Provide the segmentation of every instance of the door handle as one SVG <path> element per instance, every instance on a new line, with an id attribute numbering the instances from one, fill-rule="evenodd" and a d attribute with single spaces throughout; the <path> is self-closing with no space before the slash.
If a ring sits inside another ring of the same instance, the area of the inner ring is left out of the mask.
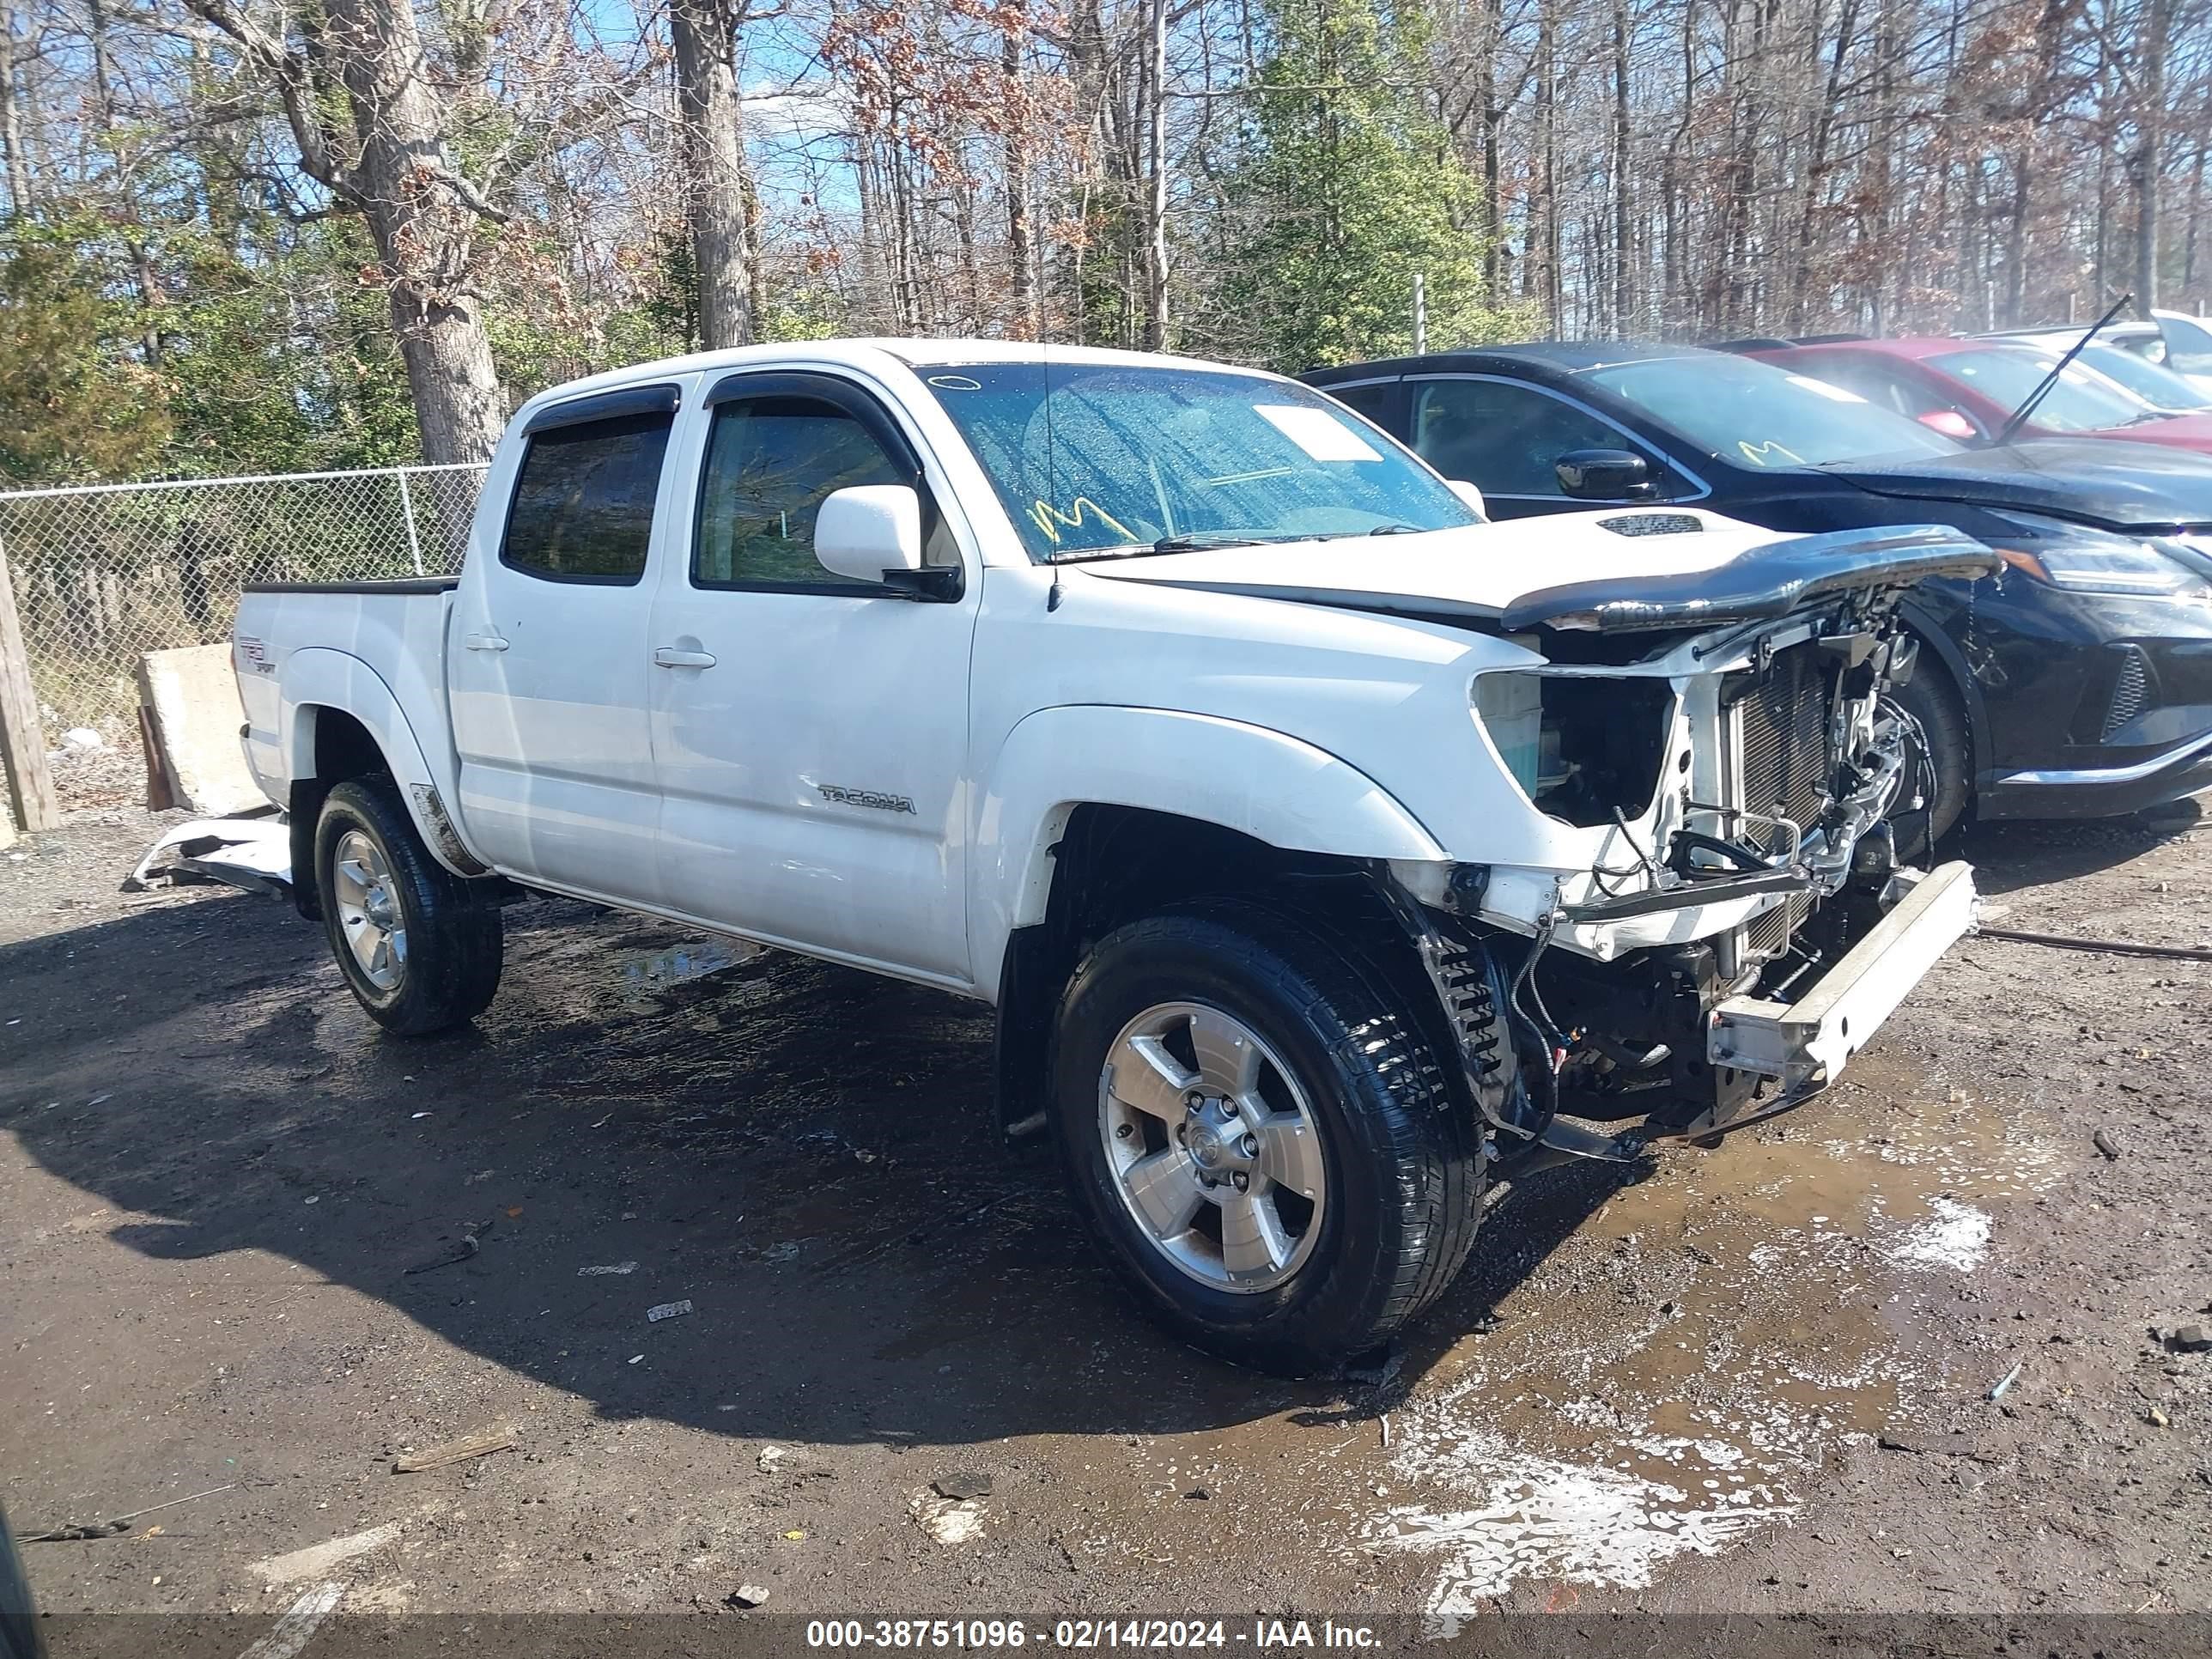
<path id="1" fill-rule="evenodd" d="M 718 659 L 712 653 L 702 651 L 682 649 L 663 646 L 654 651 L 653 659 L 656 665 L 669 668 L 709 668 L 716 665 Z"/>
<path id="2" fill-rule="evenodd" d="M 505 638 L 494 634 L 471 633 L 464 636 L 464 644 L 468 649 L 478 651 L 503 652 L 509 648 L 509 641 Z"/>

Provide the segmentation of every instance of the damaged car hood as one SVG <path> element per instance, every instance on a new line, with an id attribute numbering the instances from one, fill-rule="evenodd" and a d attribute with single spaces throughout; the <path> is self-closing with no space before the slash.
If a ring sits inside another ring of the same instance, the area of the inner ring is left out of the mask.
<path id="1" fill-rule="evenodd" d="M 1782 616 L 1829 592 L 1905 585 L 1935 575 L 1980 576 L 1996 568 L 1996 557 L 1978 542 L 1943 526 L 1906 526 L 1790 538 L 1698 510 L 1650 508 L 1542 518 L 1419 534 L 1221 548 L 1087 564 L 1080 568 L 1109 579 L 1322 605 L 1433 620 L 1480 622 L 1507 633 L 1542 629 L 1607 631 L 1700 629 Z"/>

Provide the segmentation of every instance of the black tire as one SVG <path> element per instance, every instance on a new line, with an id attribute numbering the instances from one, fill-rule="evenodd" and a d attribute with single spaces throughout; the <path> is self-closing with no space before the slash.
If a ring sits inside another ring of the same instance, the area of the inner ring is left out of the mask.
<path id="1" fill-rule="evenodd" d="M 1972 754 L 1966 717 L 1961 701 L 1934 653 L 1923 646 L 1917 672 L 1910 684 L 1896 696 L 1898 703 L 1918 722 L 1926 740 L 1928 769 L 1932 776 L 1926 811 L 1903 814 L 1898 822 L 1899 856 L 1918 860 L 1954 828 L 1966 812 L 1972 799 Z M 1920 781 L 1916 775 L 1908 778 L 1908 787 Z"/>
<path id="2" fill-rule="evenodd" d="M 497 990 L 502 966 L 503 933 L 500 910 L 478 895 L 472 884 L 439 866 L 422 842 L 392 781 L 381 777 L 341 782 L 327 796 L 316 827 L 314 872 L 327 939 L 348 987 L 369 1016 L 386 1030 L 402 1036 L 428 1035 L 467 1023 L 487 1008 Z M 405 930 L 396 984 L 379 986 L 356 957 L 337 896 L 337 854 L 346 836 L 357 833 L 373 843 L 390 873 L 387 896 Z"/>
<path id="3" fill-rule="evenodd" d="M 1051 1100 L 1054 1128 L 1077 1206 L 1096 1243 L 1153 1315 L 1192 1344 L 1238 1364 L 1293 1376 L 1329 1369 L 1394 1337 L 1447 1287 L 1466 1261 L 1480 1217 L 1487 1170 L 1474 1114 L 1454 1090 L 1401 1000 L 1324 938 L 1254 904 L 1224 901 L 1137 921 L 1108 936 L 1083 961 L 1062 997 L 1054 1035 Z M 1216 1288 L 1178 1267 L 1131 1213 L 1111 1164 L 1102 1121 L 1102 1075 L 1109 1052 L 1127 1025 L 1147 1010 L 1180 1002 L 1226 1013 L 1256 1036 L 1303 1093 L 1319 1132 L 1327 1194 L 1310 1225 L 1319 1235 L 1286 1281 L 1262 1289 Z"/>

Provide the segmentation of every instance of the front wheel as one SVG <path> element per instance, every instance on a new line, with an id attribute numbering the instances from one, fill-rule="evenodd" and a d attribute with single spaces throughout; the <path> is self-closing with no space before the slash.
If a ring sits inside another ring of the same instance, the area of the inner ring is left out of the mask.
<path id="1" fill-rule="evenodd" d="M 325 929 L 334 957 L 352 992 L 373 1020 L 399 1035 L 426 1035 L 468 1022 L 489 1006 L 500 981 L 504 939 L 500 911 L 433 859 L 413 828 L 393 784 L 378 777 L 340 783 L 330 792 L 317 823 L 315 872 Z"/>
<path id="2" fill-rule="evenodd" d="M 1479 1216 L 1486 1167 L 1472 1111 L 1455 1097 L 1431 1048 L 1394 995 L 1328 941 L 1255 906 L 1224 902 L 1133 922 L 1099 943 L 1069 984 L 1060 1010 L 1053 1082 L 1054 1123 L 1074 1197 L 1093 1237 L 1152 1312 L 1192 1343 L 1239 1363 L 1294 1375 L 1326 1368 L 1391 1338 L 1440 1293 L 1466 1260 Z"/>
<path id="3" fill-rule="evenodd" d="M 1903 690 L 1894 694 L 1898 704 L 1917 721 L 1923 744 L 1913 779 L 1925 794 L 1924 811 L 1907 815 L 1899 824 L 1899 854 L 1910 860 L 1923 857 L 1965 817 L 1972 797 L 1972 761 L 1971 740 L 1965 710 L 1929 647 L 1923 647 L 1918 671 Z"/>

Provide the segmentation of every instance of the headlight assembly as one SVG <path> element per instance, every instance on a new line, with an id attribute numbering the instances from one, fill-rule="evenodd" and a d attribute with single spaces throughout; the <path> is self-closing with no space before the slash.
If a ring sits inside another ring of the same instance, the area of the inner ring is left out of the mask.
<path id="1" fill-rule="evenodd" d="M 2005 564 L 2035 580 L 2068 591 L 2148 598 L 2177 598 L 2202 591 L 2204 578 L 2153 543 L 2038 515 L 2007 512 L 1996 514 L 2013 532 L 1989 538 Z"/>

